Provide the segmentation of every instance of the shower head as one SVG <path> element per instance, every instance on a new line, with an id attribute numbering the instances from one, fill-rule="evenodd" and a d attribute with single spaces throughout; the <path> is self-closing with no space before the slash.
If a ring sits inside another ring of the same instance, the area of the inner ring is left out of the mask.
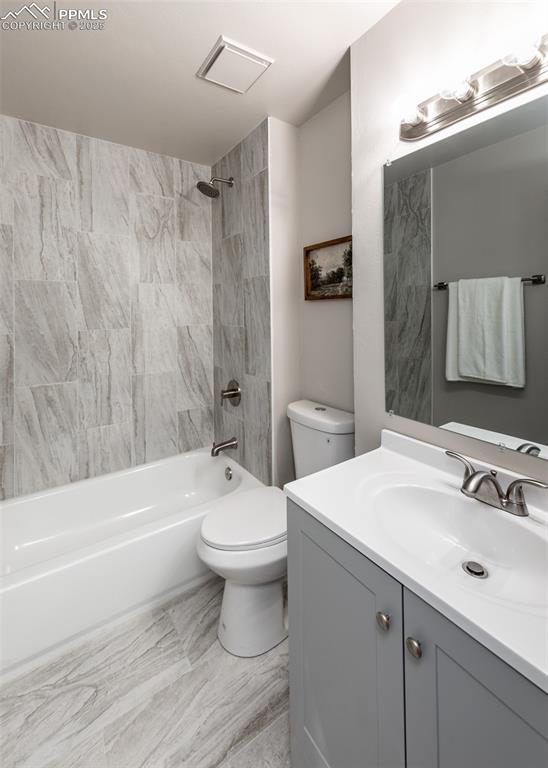
<path id="1" fill-rule="evenodd" d="M 225 179 L 217 177 L 213 177 L 209 182 L 201 181 L 197 182 L 197 187 L 200 192 L 206 196 L 212 198 L 216 198 L 220 195 L 220 190 L 215 186 L 215 182 L 218 182 L 226 184 L 230 187 L 234 186 L 234 181 L 233 177 L 228 178 L 230 179 Z"/>
<path id="2" fill-rule="evenodd" d="M 214 186 L 213 182 L 200 181 L 197 183 L 197 187 L 200 192 L 206 196 L 212 198 L 217 198 L 220 193 L 218 188 Z"/>

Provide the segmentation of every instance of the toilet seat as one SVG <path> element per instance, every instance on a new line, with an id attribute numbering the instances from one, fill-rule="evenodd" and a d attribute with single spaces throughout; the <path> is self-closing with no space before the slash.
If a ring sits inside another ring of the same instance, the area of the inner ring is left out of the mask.
<path id="1" fill-rule="evenodd" d="M 275 545 L 286 540 L 287 536 L 286 504 L 285 496 L 281 490 L 275 487 L 263 487 L 237 494 L 231 498 L 227 498 L 215 509 L 206 515 L 201 528 L 201 538 L 204 543 L 213 548 L 228 551 L 241 551 L 258 549 Z"/>

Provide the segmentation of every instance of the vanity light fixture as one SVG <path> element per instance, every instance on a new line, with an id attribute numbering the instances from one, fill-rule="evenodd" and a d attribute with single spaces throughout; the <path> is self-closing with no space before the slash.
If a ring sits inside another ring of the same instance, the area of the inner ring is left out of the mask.
<path id="1" fill-rule="evenodd" d="M 407 141 L 419 140 L 470 116 L 534 87 L 548 82 L 548 34 L 545 34 L 537 44 L 523 47 L 475 73 L 459 83 L 420 103 L 403 117 L 400 127 L 400 140 Z"/>

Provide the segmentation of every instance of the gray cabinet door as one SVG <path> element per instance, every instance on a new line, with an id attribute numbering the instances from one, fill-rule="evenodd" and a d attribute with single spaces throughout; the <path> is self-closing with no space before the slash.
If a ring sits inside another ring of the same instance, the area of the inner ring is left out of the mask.
<path id="1" fill-rule="evenodd" d="M 422 657 L 416 658 L 406 651 L 405 666 L 407 747 L 407 768 L 460 768 L 476 766 L 480 768 L 548 768 L 548 695 L 517 672 L 415 595 L 404 589 L 405 638 L 412 637 L 421 643 Z"/>
<path id="2" fill-rule="evenodd" d="M 402 589 L 399 583 L 293 503 L 288 501 L 289 650 L 290 658 L 290 698 L 293 768 L 402 768 L 405 764 L 403 662 L 402 635 Z M 383 632 L 376 620 L 377 611 L 390 615 L 390 628 Z"/>

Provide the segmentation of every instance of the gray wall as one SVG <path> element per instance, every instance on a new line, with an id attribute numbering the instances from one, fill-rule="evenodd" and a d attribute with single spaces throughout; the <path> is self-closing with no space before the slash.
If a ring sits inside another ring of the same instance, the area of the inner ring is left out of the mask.
<path id="1" fill-rule="evenodd" d="M 222 187 L 220 198 L 213 202 L 213 281 L 215 428 L 216 442 L 236 436 L 240 442 L 234 458 L 263 482 L 270 484 L 272 475 L 271 402 L 271 343 L 268 196 L 268 124 L 266 120 L 213 167 L 214 175 L 224 177 L 234 176 L 234 188 Z M 221 405 L 219 393 L 234 377 L 242 388 L 242 402 L 236 409 L 227 401 Z"/>
<path id="2" fill-rule="evenodd" d="M 481 149 L 433 169 L 433 259 L 434 281 L 506 275 L 511 276 L 529 275 L 548 271 L 548 128 L 546 126 Z M 524 287 L 526 327 L 526 387 L 520 390 L 491 385 L 446 382 L 445 377 L 445 355 L 448 296 L 446 292 L 434 292 L 433 306 L 434 408 L 434 425 L 455 421 L 543 442 L 548 442 L 548 409 L 544 406 L 548 386 L 548 358 L 545 333 L 548 328 L 548 288 L 544 286 Z"/>
<path id="3" fill-rule="evenodd" d="M 384 199 L 384 289 L 386 410 L 408 418 L 430 423 L 432 411 L 431 279 L 431 177 L 429 171 L 422 171 L 386 185 Z"/>
<path id="4" fill-rule="evenodd" d="M 300 232 L 300 252 L 294 255 L 299 267 L 300 342 L 301 346 L 300 381 L 302 397 L 350 411 L 354 410 L 352 357 L 353 353 L 352 300 L 304 301 L 304 271 L 302 267 L 302 248 L 313 243 L 321 242 L 351 234 L 352 226 L 351 199 L 350 94 L 346 93 L 314 116 L 299 128 L 298 197 Z"/>
<path id="5" fill-rule="evenodd" d="M 209 177 L 210 168 L 2 116 L 0 120 L 0 428 L 0 497 L 27 493 L 158 459 L 210 443 L 213 434 L 212 393 L 211 202 L 194 190 L 197 179 Z"/>

